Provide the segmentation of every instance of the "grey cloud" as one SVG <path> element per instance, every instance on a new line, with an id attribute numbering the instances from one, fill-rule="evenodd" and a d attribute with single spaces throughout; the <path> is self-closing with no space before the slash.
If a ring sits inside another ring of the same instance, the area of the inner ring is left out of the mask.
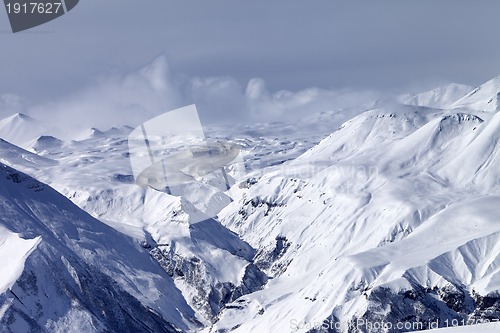
<path id="1" fill-rule="evenodd" d="M 500 1 L 354 1 L 237 1 L 153 1 L 87 0 L 63 17 L 31 31 L 14 35 L 7 33 L 8 26 L 5 16 L 0 61 L 2 68 L 1 92 L 20 95 L 35 103 L 76 90 L 89 84 L 89 77 L 113 73 L 125 73 L 141 66 L 159 54 L 166 53 L 173 68 L 192 77 L 230 76 L 244 86 L 252 77 L 262 77 L 272 91 L 283 89 L 298 90 L 308 87 L 366 89 L 405 89 L 416 82 L 440 80 L 476 85 L 500 73 L 500 44 L 495 42 L 500 32 L 497 16 L 500 11 Z"/>
<path id="2" fill-rule="evenodd" d="M 367 91 L 324 89 L 314 87 L 296 91 L 280 90 L 273 92 L 268 89 L 263 78 L 252 78 L 246 85 L 242 85 L 235 79 L 229 76 L 223 77 L 191 77 L 182 73 L 177 73 L 171 69 L 165 56 L 160 56 L 150 64 L 141 69 L 125 75 L 111 75 L 94 79 L 92 84 L 75 92 L 63 95 L 49 102 L 29 107 L 27 111 L 31 117 L 48 120 L 50 127 L 56 127 L 62 130 L 59 134 L 62 138 L 72 138 L 92 127 L 104 129 L 119 125 L 135 126 L 153 117 L 176 108 L 195 103 L 198 109 L 202 123 L 207 124 L 234 122 L 242 123 L 276 121 L 289 121 L 323 111 L 327 111 L 362 105 L 375 99 L 378 93 Z M 13 104 L 21 105 L 22 101 L 17 97 L 4 97 Z"/>

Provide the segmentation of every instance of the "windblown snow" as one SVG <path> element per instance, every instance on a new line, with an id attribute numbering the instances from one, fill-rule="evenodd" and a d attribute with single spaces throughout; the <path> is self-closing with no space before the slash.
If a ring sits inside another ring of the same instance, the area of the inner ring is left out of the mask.
<path id="1" fill-rule="evenodd" d="M 126 139 L 132 128 L 91 129 L 86 138 L 65 142 L 44 132 L 26 134 L 22 127 L 36 122 L 19 114 L 0 121 L 0 192 L 0 331 L 13 332 L 45 331 L 262 332 L 407 332 L 446 326 L 445 323 L 480 324 L 500 319 L 500 140 L 499 81 L 498 77 L 476 88 L 454 84 L 402 99 L 402 104 L 376 103 L 376 107 L 325 111 L 293 124 L 281 123 L 205 128 L 208 138 L 237 143 L 245 153 L 246 175 L 240 178 L 229 169 L 230 190 L 226 190 L 220 174 L 199 177 L 196 184 L 187 184 L 190 195 L 175 196 L 150 188 L 142 188 L 134 184 Z M 441 332 L 494 331 L 494 323 L 446 329 Z"/>
<path id="2" fill-rule="evenodd" d="M 476 88 L 466 95 L 450 105 L 451 108 L 466 108 L 475 110 L 488 111 L 500 111 L 500 77 L 496 77 Z"/>
<path id="3" fill-rule="evenodd" d="M 17 113 L 9 117 L 0 120 L 0 136 L 1 138 L 19 146 L 24 147 L 31 141 L 46 131 L 45 127 L 39 122 L 29 116 L 19 113 Z"/>
<path id="4" fill-rule="evenodd" d="M 445 109 L 451 106 L 450 105 L 466 95 L 473 90 L 473 87 L 453 83 L 448 85 L 442 86 L 426 92 L 421 93 L 411 96 L 402 96 L 401 101 L 405 104 L 410 105 L 423 106 L 435 108 Z"/>

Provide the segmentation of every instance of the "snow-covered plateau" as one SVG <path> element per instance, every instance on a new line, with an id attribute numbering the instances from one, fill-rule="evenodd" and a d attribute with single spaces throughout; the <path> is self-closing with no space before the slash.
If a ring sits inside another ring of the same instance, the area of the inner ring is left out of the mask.
<path id="1" fill-rule="evenodd" d="M 229 167 L 229 191 L 219 173 L 204 175 L 184 186 L 182 196 L 136 185 L 130 164 L 127 137 L 133 128 L 124 126 L 106 130 L 90 129 L 86 138 L 59 140 L 44 124 L 24 114 L 15 114 L 0 121 L 0 332 L 312 332 L 407 332 L 433 329 L 437 332 L 493 332 L 500 329 L 500 224 L 500 76 L 476 88 L 454 84 L 417 95 L 400 96 L 399 103 L 376 102 L 370 107 L 328 111 L 308 117 L 299 122 L 206 127 L 206 138 L 236 143 L 243 153 L 246 172 L 243 177 Z"/>

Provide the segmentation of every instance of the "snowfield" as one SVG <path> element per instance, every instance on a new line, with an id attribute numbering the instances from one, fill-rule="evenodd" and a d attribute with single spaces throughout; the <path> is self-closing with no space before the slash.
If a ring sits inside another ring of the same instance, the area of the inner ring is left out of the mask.
<path id="1" fill-rule="evenodd" d="M 7 275 L 2 274 L 2 288 L 9 289 L 0 296 L 2 304 L 2 329 L 11 332 L 53 331 L 60 332 L 74 331 L 137 330 L 156 332 L 174 332 L 177 328 L 186 330 L 197 321 L 187 322 L 194 314 L 168 276 L 138 243 L 93 218 L 53 189 L 5 165 L 0 165 L 0 220 L 2 224 L 2 263 L 7 264 Z"/>
<path id="2" fill-rule="evenodd" d="M 481 322 L 500 318 L 500 146 L 499 77 L 476 88 L 453 84 L 417 95 L 400 97 L 401 104 L 377 102 L 373 107 L 322 112 L 294 124 L 279 123 L 205 128 L 207 138 L 237 143 L 245 154 L 247 174 L 241 178 L 233 169 L 228 171 L 231 188 L 227 190 L 221 173 L 198 177 L 195 182 L 180 185 L 190 195 L 178 196 L 134 184 L 126 138 L 133 129 L 125 126 L 104 131 L 91 129 L 86 138 L 63 142 L 44 129 L 29 117 L 18 114 L 0 121 L 0 236 L 0 262 L 3 272 L 0 278 L 0 332 L 59 331 L 244 332 L 404 332 L 412 329 L 385 329 L 376 323 L 407 323 L 433 329 L 432 322 L 461 321 Z M 499 327 L 494 324 L 445 329 L 441 332 L 474 332 L 493 331 Z"/>

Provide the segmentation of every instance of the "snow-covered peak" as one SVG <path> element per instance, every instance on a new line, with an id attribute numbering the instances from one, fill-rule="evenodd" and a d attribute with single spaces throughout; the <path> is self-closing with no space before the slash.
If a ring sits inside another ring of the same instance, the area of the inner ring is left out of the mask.
<path id="1" fill-rule="evenodd" d="M 32 172 L 55 165 L 57 162 L 51 159 L 44 157 L 38 155 L 25 150 L 0 138 L 0 163 L 4 163 L 9 165 L 9 166 L 21 168 L 26 171 Z"/>
<path id="2" fill-rule="evenodd" d="M 425 124 L 428 116 L 437 111 L 433 109 L 417 106 L 396 105 L 370 110 L 355 117 L 342 124 L 339 129 L 327 137 L 318 145 L 312 148 L 304 154 L 296 159 L 300 162 L 312 159 L 315 160 L 338 160 L 355 155 L 379 145 L 381 141 L 394 139 L 403 137 Z"/>
<path id="3" fill-rule="evenodd" d="M 61 147 L 64 143 L 63 141 L 53 136 L 47 135 L 42 135 L 31 142 L 28 146 L 30 148 L 38 154 L 43 155 L 44 151 L 49 151 L 53 149 L 57 149 Z"/>
<path id="4" fill-rule="evenodd" d="M 60 142 L 54 137 L 40 136 L 32 143 L 48 149 L 33 154 L 0 139 L 0 159 L 50 184 L 97 220 L 79 210 L 52 189 L 14 171 L 0 175 L 0 222 L 7 230 L 0 230 L 0 239 L 20 248 L 11 267 L 15 274 L 4 281 L 30 310 L 36 306 L 23 287 L 32 272 L 40 283 L 37 287 L 51 297 L 59 297 L 48 281 L 63 281 L 61 285 L 80 297 L 79 283 L 89 296 L 98 292 L 87 281 L 111 273 L 120 286 L 130 288 L 129 293 L 182 329 L 199 328 L 186 322 L 196 316 L 208 332 L 307 332 L 307 327 L 294 329 L 294 324 L 339 320 L 347 323 L 358 319 L 396 321 L 406 318 L 441 319 L 463 317 L 478 318 L 500 308 L 500 296 L 499 226 L 500 186 L 499 152 L 500 114 L 380 102 L 377 108 L 333 111 L 311 116 L 296 124 L 260 124 L 237 129 L 211 129 L 207 135 L 237 142 L 247 151 L 255 169 L 227 192 L 220 191 L 215 180 L 205 178 L 203 184 L 189 184 L 190 196 L 177 197 L 149 188 L 136 187 L 131 171 L 126 137 L 131 128 L 93 129 L 94 135 L 81 141 Z M 114 289 L 118 303 L 103 295 L 105 309 L 84 305 L 78 314 L 63 319 L 83 318 L 115 308 L 116 303 L 131 305 L 130 312 L 142 320 L 142 307 L 124 300 L 122 290 Z M 461 87 L 452 84 L 426 97 L 417 98 L 420 105 L 448 101 Z M 16 311 L 25 311 L 8 292 L 0 296 L 0 318 L 4 296 Z M 150 265 L 148 251 L 168 274 Z M 107 279 L 100 279 L 99 290 L 110 288 Z M 33 218 L 24 223 L 22 234 L 20 216 Z M 325 131 L 334 132 L 317 144 Z M 64 278 L 56 280 L 60 271 Z"/>
<path id="5" fill-rule="evenodd" d="M 28 143 L 39 136 L 43 134 L 46 130 L 42 124 L 33 118 L 24 114 L 20 113 L 15 114 L 0 120 L 0 137 L 16 145 L 25 147 Z"/>
<path id="6" fill-rule="evenodd" d="M 13 286 L 22 273 L 24 268 L 24 263 L 27 258 L 39 243 L 41 239 L 39 236 L 32 239 L 23 239 L 20 234 L 17 234 L 12 232 L 0 224 L 0 264 L 2 268 L 2 273 L 0 276 L 0 294 L 3 293 Z"/>
<path id="7" fill-rule="evenodd" d="M 215 327 L 241 333 L 256 330 L 286 332 L 291 323 L 351 322 L 359 318 L 377 322 L 402 320 L 401 313 L 409 317 L 451 318 L 477 310 L 472 316 L 480 316 L 482 296 L 494 299 L 500 284 L 498 245 L 500 231 L 497 207 L 500 203 L 500 189 L 498 185 L 498 115 L 485 119 L 470 113 L 403 105 L 368 111 L 343 124 L 337 131 L 298 158 L 242 185 L 231 189 L 234 201 L 219 214 L 223 223 L 253 245 L 265 244 L 275 249 L 277 260 L 269 266 L 274 280 L 263 290 L 244 297 L 223 312 Z M 457 307 L 449 300 L 460 292 L 465 302 Z M 296 325 L 294 331 L 307 332 L 311 327 Z M 362 332 L 377 332 L 373 330 L 360 328 Z"/>
<path id="8" fill-rule="evenodd" d="M 7 119 L 15 120 L 13 119 L 15 119 L 27 121 L 35 121 L 31 117 L 25 114 L 18 112 L 6 118 Z"/>
<path id="9" fill-rule="evenodd" d="M 107 130 L 102 130 L 98 128 L 94 127 L 84 130 L 79 133 L 72 138 L 77 141 L 82 141 L 88 139 L 108 139 L 120 137 L 126 137 L 133 129 L 132 127 L 124 125 L 126 126 L 112 127 Z"/>
<path id="10" fill-rule="evenodd" d="M 466 108 L 474 110 L 487 111 L 489 112 L 494 111 L 500 111 L 500 75 L 494 78 L 476 88 L 466 95 L 450 105 L 450 108 Z"/>
<path id="11" fill-rule="evenodd" d="M 109 227 L 80 209 L 69 200 L 48 186 L 8 166 L 0 163 L 0 262 L 13 270 L 10 275 L 1 274 L 0 287 L 9 289 L 0 295 L 0 327 L 9 332 L 58 331 L 93 332 L 116 331 L 174 332 L 176 327 L 184 331 L 196 322 L 194 314 L 169 276 L 150 256 L 148 252 L 133 240 Z"/>
<path id="12" fill-rule="evenodd" d="M 450 105 L 470 92 L 474 88 L 469 86 L 455 83 L 450 84 L 446 85 L 424 92 L 418 94 L 410 97 L 406 96 L 401 98 L 403 103 L 409 105 L 425 106 L 428 107 L 444 109 L 450 106 Z"/>

